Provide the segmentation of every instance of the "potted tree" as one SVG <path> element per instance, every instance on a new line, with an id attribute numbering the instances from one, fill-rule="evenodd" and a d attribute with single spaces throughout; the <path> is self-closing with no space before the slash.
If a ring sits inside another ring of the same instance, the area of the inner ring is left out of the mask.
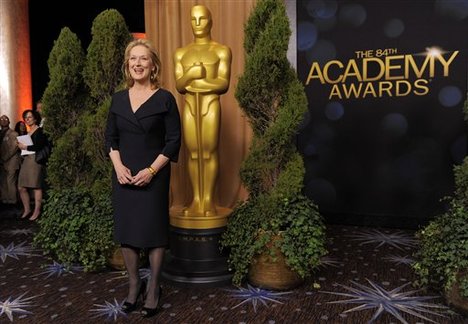
<path id="1" fill-rule="evenodd" d="M 454 167 L 455 183 L 455 192 L 453 197 L 448 198 L 449 208 L 445 213 L 437 217 L 417 233 L 422 244 L 416 254 L 417 261 L 413 266 L 419 278 L 417 283 L 422 286 L 428 286 L 441 291 L 445 294 L 448 303 L 468 315 L 468 157 L 465 158 L 462 164 Z M 468 99 L 464 108 L 466 121 L 468 121 Z"/>
<path id="2" fill-rule="evenodd" d="M 273 289 L 289 289 L 301 283 L 319 263 L 320 258 L 326 253 L 324 226 L 322 219 L 315 204 L 302 193 L 305 169 L 301 155 L 297 152 L 294 140 L 299 126 L 307 109 L 307 101 L 304 90 L 287 58 L 287 52 L 290 33 L 289 23 L 282 0 L 263 0 L 258 2 L 246 24 L 244 46 L 246 57 L 245 70 L 237 85 L 235 95 L 253 130 L 253 137 L 250 151 L 241 168 L 240 177 L 249 192 L 249 198 L 234 208 L 221 241 L 222 246 L 230 251 L 229 260 L 230 267 L 234 270 L 233 283 L 239 286 L 248 273 L 249 281 L 255 285 Z M 282 282 L 283 277 L 289 282 Z"/>
<path id="3" fill-rule="evenodd" d="M 45 129 L 54 141 L 54 148 L 47 169 L 48 194 L 42 216 L 39 220 L 39 230 L 33 242 L 59 261 L 68 265 L 79 263 L 88 271 L 98 270 L 108 264 L 110 255 L 116 250 L 112 235 L 113 226 L 110 183 L 111 167 L 104 151 L 104 131 L 111 95 L 123 82 L 120 66 L 114 63 L 122 61 L 126 44 L 131 40 L 131 35 L 123 17 L 118 11 L 111 9 L 102 12 L 94 19 L 92 29 L 92 40 L 85 56 L 78 38 L 67 27 L 63 28 L 53 47 L 48 61 L 50 80 L 42 99 L 46 121 Z"/>

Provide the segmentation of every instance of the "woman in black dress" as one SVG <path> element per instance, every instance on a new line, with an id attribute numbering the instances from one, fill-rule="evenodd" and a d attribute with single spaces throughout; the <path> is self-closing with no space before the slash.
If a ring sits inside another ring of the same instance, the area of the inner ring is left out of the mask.
<path id="1" fill-rule="evenodd" d="M 160 59 L 148 40 L 139 39 L 131 42 L 126 48 L 124 66 L 127 88 L 113 95 L 106 128 L 106 147 L 114 167 L 112 183 L 113 187 L 114 233 L 115 240 L 120 244 L 129 278 L 129 292 L 122 308 L 127 314 L 137 308 L 138 298 L 147 292 L 142 313 L 143 317 L 150 317 L 158 312 L 161 293 L 159 282 L 159 276 L 165 249 L 168 243 L 169 219 L 169 201 L 170 161 L 177 162 L 181 138 L 180 118 L 176 102 L 172 94 L 159 86 Z M 139 253 L 142 248 L 149 249 L 149 258 L 151 269 L 151 277 L 147 288 L 138 275 Z"/>

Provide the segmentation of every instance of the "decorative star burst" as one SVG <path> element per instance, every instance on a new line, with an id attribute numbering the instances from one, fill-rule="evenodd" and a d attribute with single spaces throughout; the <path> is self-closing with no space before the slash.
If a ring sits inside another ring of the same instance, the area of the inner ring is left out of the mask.
<path id="1" fill-rule="evenodd" d="M 342 262 L 338 261 L 338 259 L 336 258 L 331 257 L 327 256 L 325 256 L 320 259 L 320 262 L 317 267 L 320 268 L 325 268 L 329 266 L 338 268 Z"/>
<path id="2" fill-rule="evenodd" d="M 34 232 L 32 229 L 28 228 L 24 228 L 22 229 L 12 229 L 3 231 L 3 233 L 13 236 L 18 235 L 30 235 L 34 233 Z"/>
<path id="3" fill-rule="evenodd" d="M 421 290 L 413 290 L 405 292 L 401 292 L 403 288 L 411 283 L 407 283 L 390 291 L 386 290 L 377 284 L 367 279 L 371 287 L 369 287 L 352 281 L 350 282 L 359 288 L 355 288 L 339 284 L 337 284 L 351 293 L 344 293 L 321 291 L 323 293 L 331 294 L 341 296 L 350 297 L 351 299 L 328 302 L 334 304 L 361 304 L 344 312 L 345 313 L 362 310 L 378 308 L 368 323 L 375 321 L 382 313 L 387 312 L 396 318 L 402 323 L 408 324 L 403 317 L 401 312 L 407 313 L 430 322 L 437 323 L 421 314 L 421 312 L 433 315 L 444 317 L 444 315 L 429 309 L 448 309 L 445 306 L 427 303 L 425 301 L 430 299 L 439 298 L 439 296 L 410 296 Z"/>
<path id="4" fill-rule="evenodd" d="M 64 264 L 57 263 L 56 261 L 53 261 L 53 264 L 45 266 L 45 271 L 41 272 L 34 276 L 41 276 L 39 275 L 47 274 L 46 278 L 55 275 L 58 277 L 62 275 L 64 273 L 74 274 L 74 270 L 76 272 L 83 271 L 84 267 L 80 266 L 70 266 L 68 267 Z"/>
<path id="5" fill-rule="evenodd" d="M 415 261 L 415 260 L 405 255 L 405 256 L 390 255 L 390 256 L 383 258 L 383 259 L 397 264 L 398 266 L 399 264 L 412 265 Z"/>
<path id="6" fill-rule="evenodd" d="M 0 258 L 4 263 L 8 256 L 14 258 L 18 260 L 18 255 L 30 256 L 37 255 L 32 253 L 35 250 L 30 246 L 22 246 L 27 242 L 23 242 L 15 246 L 16 245 L 12 242 L 6 247 L 0 244 Z"/>
<path id="7" fill-rule="evenodd" d="M 127 316 L 127 314 L 122 311 L 123 300 L 120 304 L 114 297 L 114 302 L 112 303 L 105 301 L 105 304 L 94 304 L 97 308 L 88 311 L 96 313 L 95 318 L 98 317 L 106 317 L 106 320 L 113 318 L 114 322 L 116 320 L 118 316 Z"/>
<path id="8" fill-rule="evenodd" d="M 231 308 L 233 309 L 238 307 L 243 304 L 251 302 L 255 313 L 259 302 L 268 307 L 268 301 L 280 304 L 284 303 L 277 299 L 284 299 L 283 295 L 289 294 L 293 293 L 291 291 L 285 292 L 273 292 L 259 288 L 253 287 L 248 284 L 248 288 L 239 287 L 238 290 L 227 289 L 229 291 L 234 293 L 230 296 L 240 299 L 244 299 L 240 303 Z"/>
<path id="9" fill-rule="evenodd" d="M 11 296 L 5 301 L 0 301 L 0 318 L 4 313 L 8 317 L 11 322 L 13 322 L 13 314 L 16 313 L 23 315 L 26 314 L 31 314 L 33 313 L 23 308 L 33 307 L 30 300 L 38 296 L 34 296 L 25 298 L 22 297 L 27 293 L 25 293 L 13 300 Z"/>
<path id="10" fill-rule="evenodd" d="M 405 247 L 413 247 L 417 245 L 417 240 L 413 237 L 403 232 L 398 231 L 391 233 L 385 233 L 378 230 L 372 230 L 368 231 L 363 231 L 357 234 L 349 235 L 349 237 L 353 237 L 355 241 L 362 241 L 360 245 L 376 243 L 377 244 L 376 249 L 383 245 L 387 244 L 391 246 L 401 250 Z"/>

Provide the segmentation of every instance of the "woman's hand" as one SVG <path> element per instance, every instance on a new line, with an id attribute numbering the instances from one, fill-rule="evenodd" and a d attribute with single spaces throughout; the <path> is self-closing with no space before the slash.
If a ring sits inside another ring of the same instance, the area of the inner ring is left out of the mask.
<path id="1" fill-rule="evenodd" d="M 132 177 L 130 169 L 129 169 L 125 166 L 122 164 L 116 167 L 115 166 L 115 170 L 117 177 L 118 182 L 122 185 L 127 184 L 132 184 L 133 177 Z"/>
<path id="2" fill-rule="evenodd" d="M 136 186 L 144 186 L 148 185 L 153 177 L 153 176 L 148 168 L 146 168 L 141 170 L 133 177 L 132 184 Z"/>
<path id="3" fill-rule="evenodd" d="M 22 150 L 26 150 L 27 149 L 27 145 L 23 144 L 24 143 L 17 142 L 17 144 L 18 148 Z"/>

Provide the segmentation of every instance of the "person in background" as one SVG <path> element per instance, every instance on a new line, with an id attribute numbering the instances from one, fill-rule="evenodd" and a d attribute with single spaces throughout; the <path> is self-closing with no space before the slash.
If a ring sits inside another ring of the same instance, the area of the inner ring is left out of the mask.
<path id="1" fill-rule="evenodd" d="M 45 119 L 46 118 L 42 117 L 43 116 L 42 107 L 42 103 L 40 100 L 36 102 L 36 111 L 41 115 L 41 121 L 39 127 L 43 128 L 44 130 Z"/>
<path id="2" fill-rule="evenodd" d="M 0 116 L 1 131 L 3 135 L 0 145 L 0 193 L 1 199 L 4 204 L 16 204 L 17 200 L 17 171 L 19 168 L 21 161 L 20 157 L 18 153 L 17 140 L 18 133 L 10 128 L 10 120 L 6 115 Z"/>
<path id="3" fill-rule="evenodd" d="M 29 216 L 29 220 L 34 221 L 39 217 L 41 210 L 43 193 L 44 177 L 45 167 L 35 162 L 35 154 L 28 155 L 25 155 L 20 168 L 18 179 L 18 188 L 21 200 L 24 210 L 20 218 L 25 218 Z M 22 150 L 33 151 L 35 152 L 40 150 L 47 144 L 47 139 L 41 127 L 39 127 L 41 120 L 40 114 L 36 111 L 30 109 L 24 111 L 22 116 L 29 129 L 28 133 L 32 139 L 33 145 L 28 145 L 18 142 L 18 147 Z M 30 198 L 28 189 L 32 189 L 34 196 L 34 210 L 31 216 Z"/>
<path id="4" fill-rule="evenodd" d="M 18 121 L 15 125 L 15 129 L 14 127 L 15 132 L 17 132 L 19 136 L 21 136 L 27 134 L 27 129 L 26 124 L 22 121 Z"/>
<path id="5" fill-rule="evenodd" d="M 123 68 L 125 73 L 127 89 L 118 92 L 113 95 L 105 132 L 106 148 L 113 165 L 112 188 L 112 199 L 114 214 L 114 238 L 120 245 L 129 279 L 129 291 L 121 310 L 128 313 L 137 309 L 139 297 L 145 294 L 145 284 L 139 276 L 140 249 L 148 249 L 151 272 L 144 304 L 141 313 L 144 318 L 151 317 L 159 312 L 162 292 L 159 277 L 166 245 L 168 245 L 169 219 L 169 188 L 171 167 L 169 161 L 177 162 L 181 141 L 180 117 L 175 99 L 170 92 L 160 87 L 159 74 L 162 67 L 158 55 L 150 42 L 144 39 L 138 39 L 129 43 L 125 51 Z"/>

